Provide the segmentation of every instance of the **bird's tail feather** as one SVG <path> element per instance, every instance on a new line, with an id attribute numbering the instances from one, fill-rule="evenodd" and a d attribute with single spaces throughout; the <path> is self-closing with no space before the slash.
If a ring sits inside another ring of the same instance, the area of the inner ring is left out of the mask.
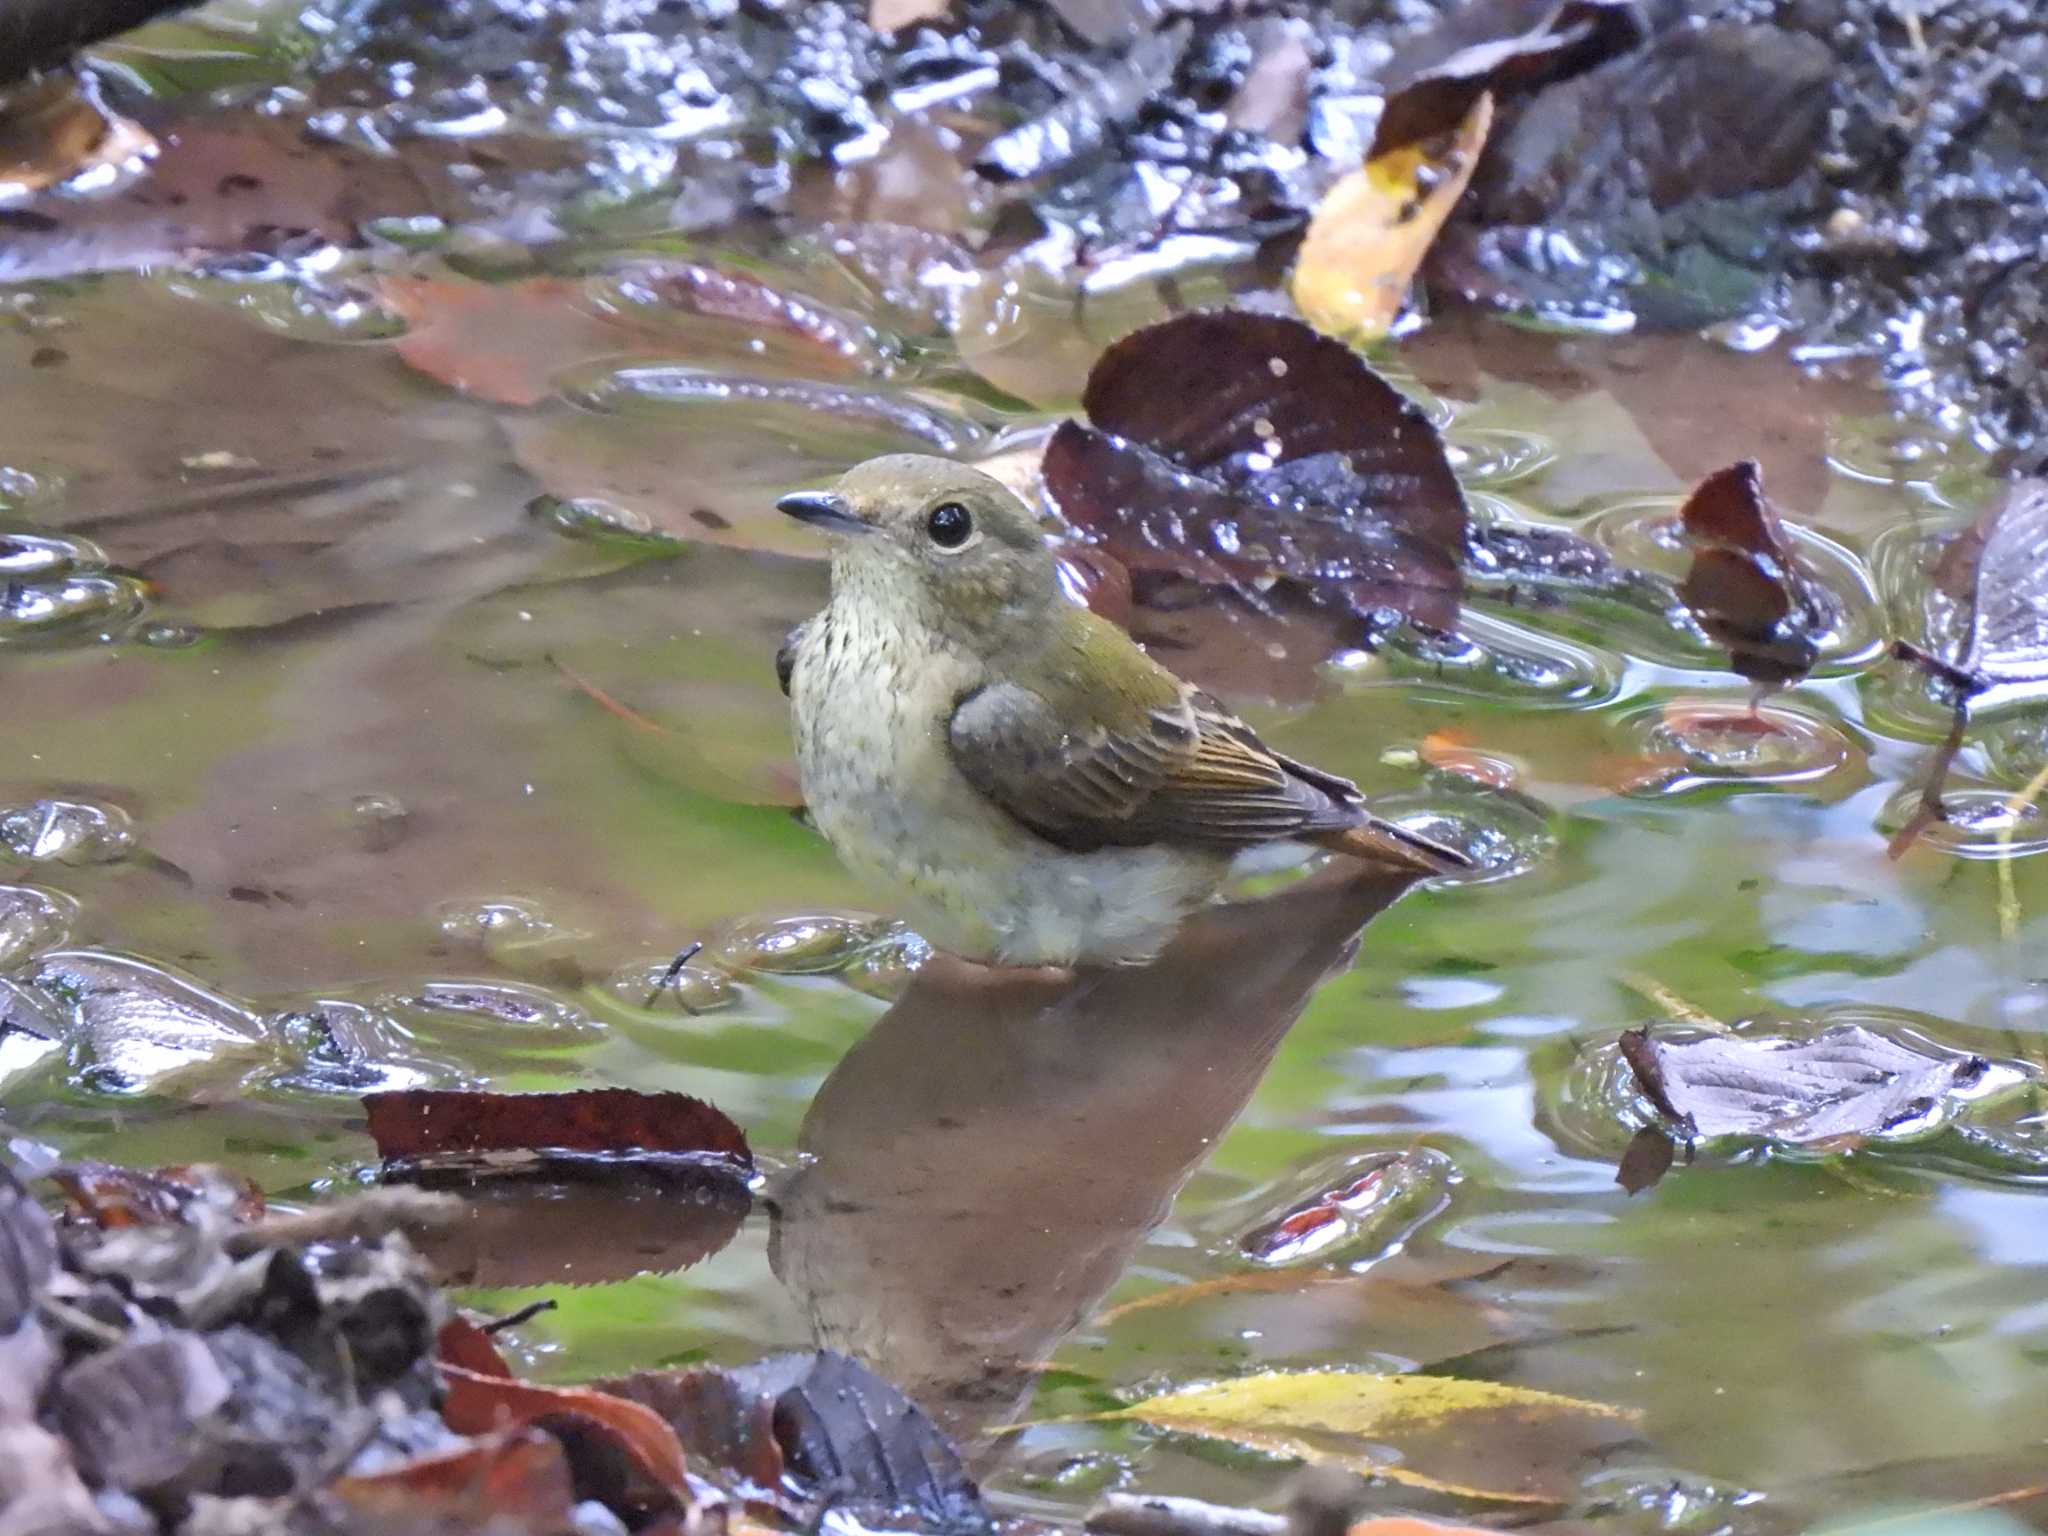
<path id="1" fill-rule="evenodd" d="M 1429 875 L 1444 875 L 1472 869 L 1476 862 L 1468 855 L 1390 821 L 1368 814 L 1364 822 L 1347 827 L 1309 834 L 1305 839 L 1322 848 L 1374 862 Z"/>

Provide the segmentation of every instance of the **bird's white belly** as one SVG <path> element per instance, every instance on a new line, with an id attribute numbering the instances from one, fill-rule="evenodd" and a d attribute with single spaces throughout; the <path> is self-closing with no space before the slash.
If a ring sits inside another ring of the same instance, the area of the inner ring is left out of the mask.
<path id="1" fill-rule="evenodd" d="M 1229 868 L 1224 857 L 1155 846 L 1069 853 L 1035 836 L 976 791 L 955 768 L 944 735 L 958 688 L 928 665 L 906 677 L 886 645 L 872 645 L 821 615 L 799 650 L 792 686 L 799 766 L 807 804 L 819 828 L 855 875 L 896 892 L 915 928 L 933 944 L 966 957 L 1024 965 L 1131 960 L 1154 954 L 1184 917 L 1213 894 Z"/>

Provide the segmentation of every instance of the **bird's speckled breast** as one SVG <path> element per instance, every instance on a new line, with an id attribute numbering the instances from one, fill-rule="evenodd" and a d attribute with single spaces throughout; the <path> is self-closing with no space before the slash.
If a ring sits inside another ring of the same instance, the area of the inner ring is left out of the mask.
<path id="1" fill-rule="evenodd" d="M 974 662 L 927 649 L 909 666 L 900 630 L 864 621 L 870 605 L 834 603 L 806 626 L 790 683 L 798 762 L 807 804 L 816 823 L 855 876 L 896 892 L 913 924 L 930 942 L 960 955 L 1029 965 L 1134 958 L 1153 953 L 1190 909 L 1211 895 L 1227 870 L 1227 860 L 1168 848 L 1107 849 L 1087 854 L 1067 853 L 1037 838 L 968 783 L 953 764 L 946 733 L 957 700 L 983 680 Z"/>

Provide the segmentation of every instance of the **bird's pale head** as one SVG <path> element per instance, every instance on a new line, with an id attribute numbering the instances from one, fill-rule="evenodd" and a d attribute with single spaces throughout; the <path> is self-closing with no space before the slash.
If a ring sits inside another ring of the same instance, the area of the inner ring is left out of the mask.
<path id="1" fill-rule="evenodd" d="M 1045 621 L 1049 607 L 1063 601 L 1056 566 L 1035 516 L 1006 486 L 977 470 L 937 458 L 906 454 L 873 458 L 852 468 L 828 491 L 794 493 L 779 500 L 778 508 L 832 536 L 834 599 L 870 607 L 876 622 L 927 631 L 935 638 L 986 655 L 1029 638 Z"/>

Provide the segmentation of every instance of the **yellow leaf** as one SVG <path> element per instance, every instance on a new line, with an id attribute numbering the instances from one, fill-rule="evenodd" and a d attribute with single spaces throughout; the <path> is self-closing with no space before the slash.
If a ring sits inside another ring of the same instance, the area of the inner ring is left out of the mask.
<path id="1" fill-rule="evenodd" d="M 1469 1497 L 1525 1502 L 1560 1502 L 1576 1491 L 1582 1462 L 1631 1435 L 1632 1410 L 1522 1387 L 1449 1377 L 1308 1371 L 1270 1373 L 1229 1380 L 1148 1399 L 1101 1417 L 1139 1421 L 1164 1429 L 1222 1439 L 1280 1454 L 1335 1461 L 1371 1475 Z"/>
<path id="2" fill-rule="evenodd" d="M 1492 115 L 1491 94 L 1481 94 L 1452 133 L 1429 143 L 1407 145 L 1383 152 L 1333 186 L 1315 212 L 1292 273 L 1290 292 L 1299 311 L 1318 330 L 1350 342 L 1384 336 L 1398 315 L 1416 270 L 1470 179 L 1486 139 Z"/>

